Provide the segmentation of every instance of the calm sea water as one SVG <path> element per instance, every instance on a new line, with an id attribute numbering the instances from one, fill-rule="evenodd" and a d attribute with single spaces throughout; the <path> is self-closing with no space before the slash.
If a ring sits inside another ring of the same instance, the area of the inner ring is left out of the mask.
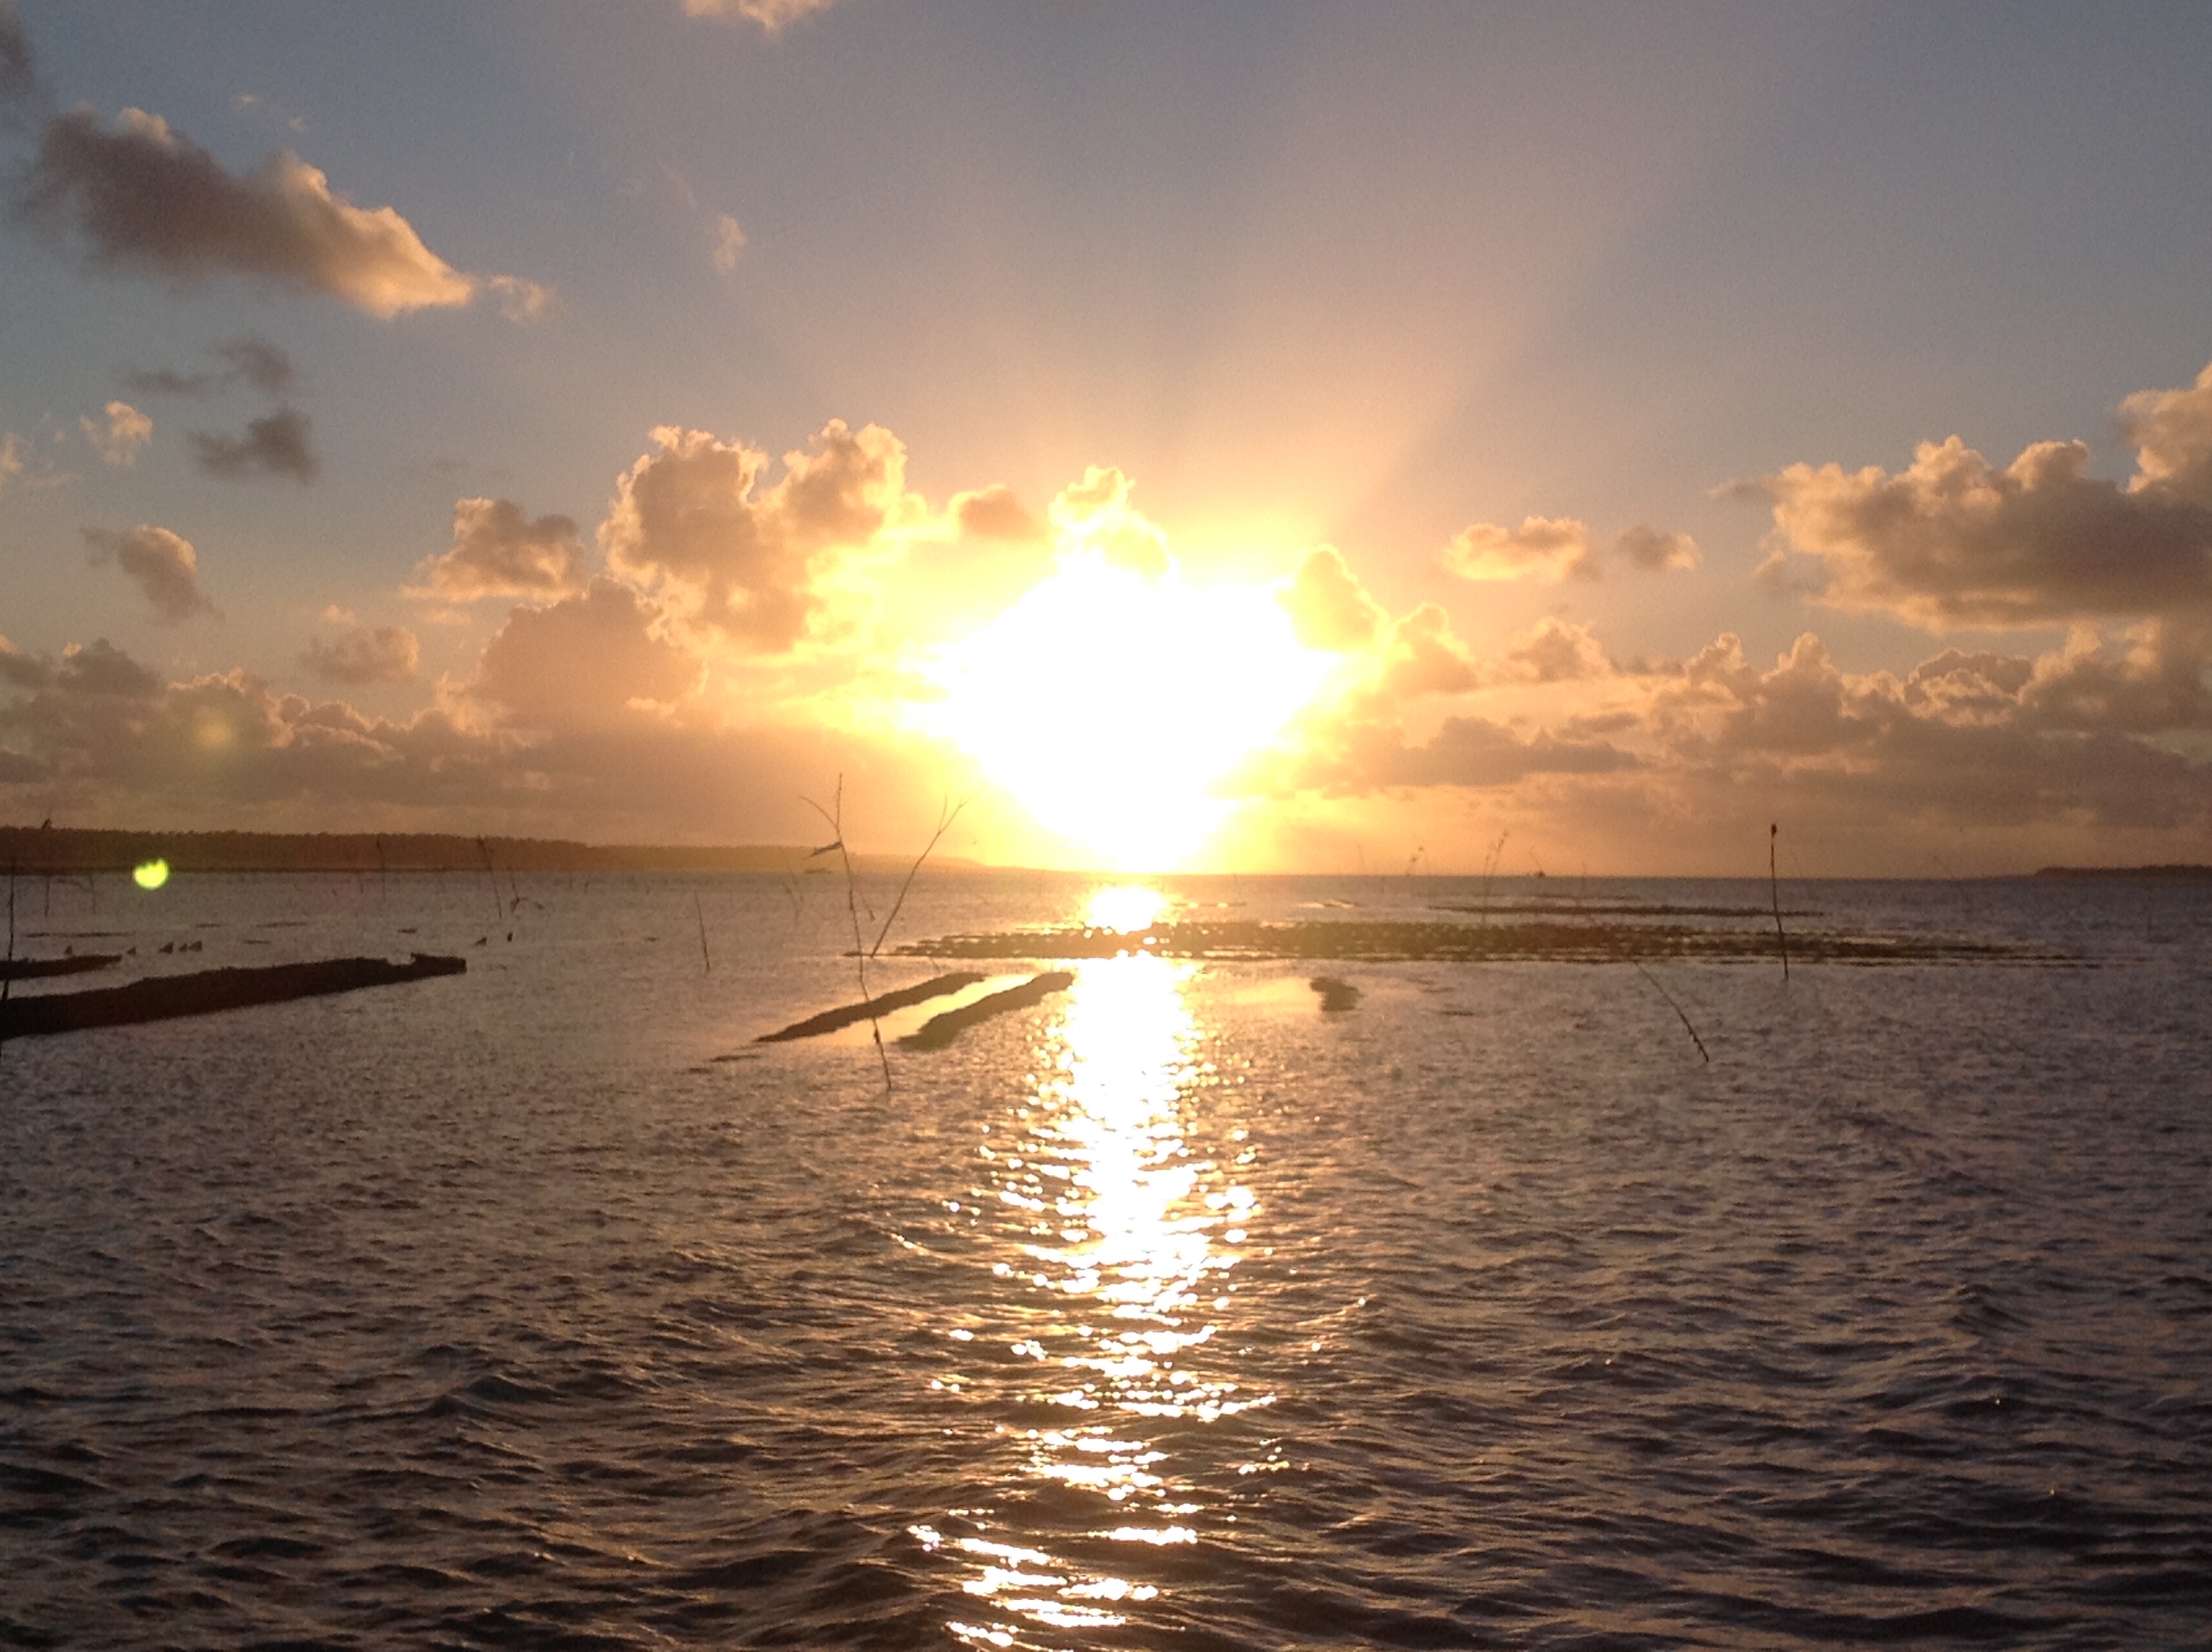
<path id="1" fill-rule="evenodd" d="M 753 1036 L 856 994 L 842 882 L 735 877 L 501 879 L 449 878 L 184 878 L 151 896 L 117 880 L 18 890 L 36 951 L 137 949 L 132 966 L 170 969 L 354 952 L 463 951 L 466 976 L 203 1019 L 9 1043 L 0 1054 L 0 1644 L 78 1647 L 1545 1647 L 2212 1645 L 2212 889 L 2176 886 L 1794 884 L 1795 921 L 2033 942 L 2076 962 L 2030 966 L 1677 965 L 1086 962 L 1072 990 L 928 1054 L 892 1048 L 889 1090 L 867 1030 L 756 1050 Z M 1419 916 L 1479 891 L 1443 879 L 1221 880 L 1158 887 L 1243 917 Z M 893 939 L 1079 918 L 1094 884 L 999 874 L 924 881 Z M 1592 894 L 1752 906 L 1763 884 L 1609 884 Z M 1362 989 L 1356 1009 L 1324 1014 L 1306 976 L 1322 966 Z M 940 967 L 884 959 L 878 991 Z"/>

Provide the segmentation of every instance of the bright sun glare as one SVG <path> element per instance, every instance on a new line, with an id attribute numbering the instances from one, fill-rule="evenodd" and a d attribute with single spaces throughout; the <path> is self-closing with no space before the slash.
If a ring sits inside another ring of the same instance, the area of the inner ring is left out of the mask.
<path id="1" fill-rule="evenodd" d="M 1046 825 L 1099 856 L 1101 865 L 1123 871 L 1171 870 L 1194 853 L 1236 806 L 1211 790 L 1239 761 L 1267 742 L 1316 691 L 1334 662 L 1298 644 L 1287 616 L 1263 586 L 1188 587 L 1174 571 L 1152 580 L 1085 551 L 1062 556 L 1056 570 L 983 629 L 946 652 L 936 673 L 946 695 L 921 713 L 927 727 L 958 743 Z"/>

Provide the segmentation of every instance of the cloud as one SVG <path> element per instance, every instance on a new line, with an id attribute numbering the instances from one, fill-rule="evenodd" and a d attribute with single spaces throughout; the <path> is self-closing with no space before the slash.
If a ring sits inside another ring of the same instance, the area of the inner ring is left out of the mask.
<path id="1" fill-rule="evenodd" d="M 26 445 L 20 436 L 13 433 L 0 434 L 0 496 L 4 496 L 15 479 L 21 474 L 25 467 L 24 452 Z"/>
<path id="2" fill-rule="evenodd" d="M 1550 582 L 1599 580 L 1604 570 L 1587 524 L 1577 519 L 1531 516 L 1512 530 L 1486 522 L 1472 525 L 1455 537 L 1443 556 L 1443 567 L 1464 578 L 1481 583 L 1532 579 Z M 1623 531 L 1613 544 L 1613 556 L 1647 572 L 1686 571 L 1699 565 L 1698 550 L 1692 537 L 1639 524 Z"/>
<path id="3" fill-rule="evenodd" d="M 555 513 L 528 519 L 521 506 L 507 500 L 478 497 L 455 501 L 451 548 L 419 565 L 407 595 L 465 603 L 493 597 L 562 598 L 581 588 L 586 574 L 586 555 L 574 520 Z"/>
<path id="4" fill-rule="evenodd" d="M 964 538 L 1016 543 L 1031 543 L 1043 539 L 1046 527 L 1022 503 L 1013 490 L 1004 484 L 993 484 L 983 489 L 955 494 L 947 511 L 958 533 Z"/>
<path id="5" fill-rule="evenodd" d="M 1527 737 L 1499 723 L 1477 717 L 1448 716 L 1425 742 L 1409 743 L 1401 727 L 1387 721 L 1355 720 L 1310 726 L 1301 747 L 1264 754 L 1243 768 L 1229 784 L 1235 795 L 1284 798 L 1304 791 L 1336 796 L 1359 796 L 1381 792 L 1446 787 L 1484 790 L 1508 787 L 1535 776 L 1607 774 L 1638 767 L 1637 756 L 1601 740 L 1564 738 L 1546 729 Z"/>
<path id="6" fill-rule="evenodd" d="M 701 683 L 704 666 L 698 656 L 662 634 L 659 612 L 627 586 L 600 577 L 586 591 L 547 607 L 518 607 L 485 648 L 469 694 L 501 708 L 508 724 L 524 728 L 563 730 L 605 726 L 667 708 L 695 693 Z"/>
<path id="7" fill-rule="evenodd" d="M 712 265 L 717 270 L 726 274 L 735 270 L 747 244 L 747 239 L 737 218 L 726 213 L 718 216 L 716 222 L 716 243 L 711 255 Z"/>
<path id="8" fill-rule="evenodd" d="M 1669 532 L 1645 525 L 1639 525 L 1626 530 L 1615 541 L 1614 554 L 1638 568 L 1650 572 L 1690 571 L 1699 566 L 1699 553 L 1694 539 L 1686 534 Z"/>
<path id="9" fill-rule="evenodd" d="M 825 589 L 848 559 L 867 548 L 887 526 L 915 514 L 903 491 L 904 447 L 890 432 L 872 424 L 856 432 L 834 419 L 814 439 L 814 451 L 786 453 L 784 477 L 756 495 L 769 463 L 766 454 L 702 431 L 662 427 L 653 433 L 660 452 L 641 457 L 624 476 L 599 539 L 612 569 L 667 597 L 689 617 L 747 650 L 775 653 L 791 649 L 822 619 L 827 604 Z"/>
<path id="10" fill-rule="evenodd" d="M 1583 681 L 1612 675 L 1616 669 L 1588 627 L 1548 616 L 1509 644 L 1486 674 L 1488 683 L 1547 684 Z"/>
<path id="11" fill-rule="evenodd" d="M 1165 532 L 1128 503 L 1134 483 L 1117 467 L 1090 465 L 1081 481 L 1064 488 L 1048 509 L 1061 550 L 1091 554 L 1152 580 L 1164 576 L 1174 563 Z"/>
<path id="12" fill-rule="evenodd" d="M 307 416 L 291 408 L 282 408 L 271 415 L 250 422 L 243 436 L 234 438 L 198 431 L 187 433 L 196 464 L 208 475 L 228 480 L 287 476 L 304 484 L 313 482 L 319 466 L 310 441 L 310 422 Z"/>
<path id="13" fill-rule="evenodd" d="M 79 418 L 80 429 L 106 464 L 125 468 L 134 464 L 139 450 L 152 440 L 153 422 L 149 417 L 127 404 L 118 400 L 106 404 L 104 423 L 87 416 Z"/>
<path id="14" fill-rule="evenodd" d="M 2124 486 L 2088 475 L 2089 449 L 2082 441 L 2036 442 L 2000 470 L 1957 437 L 1919 445 L 1911 466 L 1893 475 L 1875 465 L 1848 473 L 1840 465 L 1795 465 L 1757 483 L 1771 503 L 1778 546 L 1759 572 L 1770 585 L 1807 591 L 1824 604 L 1849 610 L 1887 612 L 1925 629 L 2032 627 L 2088 617 L 2212 614 L 2212 367 L 2189 390 L 2141 392 L 2121 404 L 2120 426 L 2137 446 L 2136 473 Z"/>
<path id="15" fill-rule="evenodd" d="M 1466 693 L 1483 685 L 1484 677 L 1466 645 L 1453 633 L 1445 610 L 1436 604 L 1424 603 L 1391 625 L 1379 680 L 1369 700 L 1370 708 L 1422 697 Z"/>
<path id="16" fill-rule="evenodd" d="M 12 0 L 0 0 L 0 130 L 18 123 L 22 111 L 33 110 L 45 100 L 46 93 L 37 74 L 30 47 Z"/>
<path id="17" fill-rule="evenodd" d="M 332 638 L 312 638 L 301 656 L 301 663 L 319 679 L 337 683 L 359 685 L 410 682 L 415 678 L 419 663 L 419 641 L 413 633 L 402 627 L 367 628 L 356 624 Z"/>
<path id="18" fill-rule="evenodd" d="M 1278 592 L 1278 601 L 1291 618 L 1294 634 L 1302 645 L 1324 653 L 1355 653 L 1371 646 L 1387 623 L 1387 615 L 1350 571 L 1340 552 L 1323 544 L 1308 551 L 1289 583 Z"/>
<path id="19" fill-rule="evenodd" d="M 223 364 L 218 369 L 187 374 L 168 369 L 136 369 L 125 374 L 125 383 L 136 392 L 198 397 L 242 381 L 270 395 L 281 395 L 291 388 L 297 376 L 287 353 L 264 340 L 249 336 L 219 345 L 213 355 Z"/>
<path id="20" fill-rule="evenodd" d="M 464 306 L 488 289 L 511 309 L 541 310 L 544 289 L 510 276 L 480 277 L 458 271 L 428 248 L 414 228 L 393 208 L 362 209 L 331 188 L 327 176 L 289 150 L 274 153 L 250 172 L 234 175 L 209 151 L 173 129 L 162 117 L 126 107 L 111 131 L 87 106 L 46 122 L 20 207 L 27 220 L 57 237 L 76 237 L 95 264 L 188 284 L 213 275 L 231 274 L 335 297 L 381 319 L 422 308 Z"/>
<path id="21" fill-rule="evenodd" d="M 769 35 L 775 34 L 790 23 L 811 14 L 829 9 L 836 0 L 684 0 L 684 10 L 689 16 L 739 19 L 757 24 Z"/>
<path id="22" fill-rule="evenodd" d="M 1515 530 L 1485 522 L 1471 525 L 1455 538 L 1442 557 L 1446 569 L 1472 581 L 1490 582 L 1532 578 L 1555 582 L 1569 578 L 1595 578 L 1598 572 L 1587 525 L 1573 519 L 1550 519 L 1530 515 Z"/>
<path id="23" fill-rule="evenodd" d="M 199 586 L 197 554 L 190 543 L 168 529 L 143 523 L 122 532 L 91 527 L 82 530 L 82 538 L 94 564 L 113 561 L 137 586 L 162 621 L 177 623 L 214 607 Z"/>

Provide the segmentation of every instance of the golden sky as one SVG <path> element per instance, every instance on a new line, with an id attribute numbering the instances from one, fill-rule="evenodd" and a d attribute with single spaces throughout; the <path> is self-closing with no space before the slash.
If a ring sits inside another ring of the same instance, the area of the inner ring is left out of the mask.
<path id="1" fill-rule="evenodd" d="M 748 0 L 333 9 L 309 30 L 283 4 L 27 0 L 0 21 L 0 819 L 91 825 L 466 831 L 635 841 L 805 841 L 841 777 L 856 847 L 916 848 L 950 804 L 969 799 L 945 849 L 995 861 L 1147 869 L 1755 872 L 1774 823 L 1793 873 L 1950 876 L 2065 861 L 2212 860 L 2212 206 L 2202 187 L 2212 18 L 2202 7 L 1219 4 Z"/>

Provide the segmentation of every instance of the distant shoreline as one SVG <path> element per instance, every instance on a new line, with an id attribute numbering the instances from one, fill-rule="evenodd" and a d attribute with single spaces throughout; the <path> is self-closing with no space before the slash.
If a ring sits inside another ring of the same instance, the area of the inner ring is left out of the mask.
<path id="1" fill-rule="evenodd" d="M 2050 866 L 2039 868 L 2033 875 L 2035 878 L 2055 880 L 2098 880 L 2212 881 L 2212 865 L 2189 864 L 2164 864 L 2113 867 Z"/>
<path id="2" fill-rule="evenodd" d="M 594 845 L 569 840 L 410 833 L 289 834 L 234 831 L 176 832 L 0 826 L 0 870 L 12 865 L 21 876 L 124 872 L 158 857 L 177 872 L 483 872 L 488 853 L 497 870 L 526 872 L 715 872 L 798 873 L 809 869 L 839 870 L 840 858 L 793 846 Z M 912 857 L 854 854 L 855 866 L 871 871 L 909 865 Z M 927 863 L 933 871 L 985 871 L 981 862 L 934 854 Z"/>

